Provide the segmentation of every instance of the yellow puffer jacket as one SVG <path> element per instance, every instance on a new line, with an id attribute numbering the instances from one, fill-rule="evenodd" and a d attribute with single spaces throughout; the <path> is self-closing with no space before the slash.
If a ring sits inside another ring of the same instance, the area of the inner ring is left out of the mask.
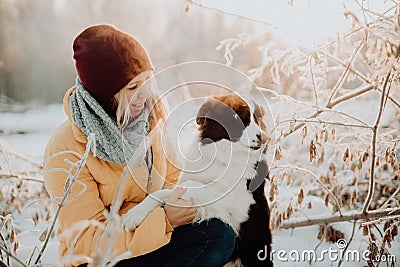
<path id="1" fill-rule="evenodd" d="M 86 257 L 90 257 L 104 247 L 103 226 L 108 225 L 104 214 L 110 207 L 125 165 L 115 164 L 96 158 L 91 152 L 77 180 L 86 185 L 86 190 L 82 193 L 83 186 L 79 183 L 74 183 L 67 205 L 62 208 L 58 218 L 59 226 L 57 234 L 60 244 L 59 251 L 61 259 L 75 266 L 88 261 Z M 115 243 L 112 247 L 108 260 L 129 251 L 131 257 L 141 255 L 155 250 L 167 244 L 170 240 L 173 229 L 166 218 L 164 209 L 160 207 L 153 211 L 135 231 L 126 232 L 121 228 L 116 230 L 118 235 L 113 236 Z M 66 94 L 64 98 L 64 109 L 69 119 L 57 128 L 47 146 L 45 153 L 45 159 L 59 152 L 69 150 L 83 155 L 86 148 L 87 136 L 76 126 L 71 117 L 69 106 L 69 98 L 75 87 L 72 87 Z M 150 192 L 168 187 L 177 182 L 179 170 L 172 165 L 163 152 L 160 134 L 154 140 L 152 147 L 153 157 L 152 182 L 150 186 Z M 54 157 L 45 163 L 45 186 L 52 199 L 58 200 L 63 197 L 67 174 L 59 168 L 67 169 L 71 167 L 66 161 L 75 162 L 80 159 L 75 155 L 70 153 Z M 123 192 L 120 214 L 123 214 L 146 197 L 146 193 L 142 188 L 146 189 L 148 180 L 148 168 L 144 161 L 131 171 L 134 177 L 130 177 L 126 183 Z M 170 149 L 168 156 L 169 159 L 174 156 Z M 86 220 L 85 226 L 78 223 L 82 220 Z M 89 221 L 100 223 L 86 223 Z"/>

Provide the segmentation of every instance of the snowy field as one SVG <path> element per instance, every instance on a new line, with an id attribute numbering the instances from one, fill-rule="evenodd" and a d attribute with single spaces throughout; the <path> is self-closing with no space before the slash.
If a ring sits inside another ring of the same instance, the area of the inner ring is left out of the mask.
<path id="1" fill-rule="evenodd" d="M 3 148 L 27 157 L 38 163 L 42 161 L 42 157 L 46 144 L 54 129 L 66 119 L 61 105 L 50 105 L 18 113 L 0 113 L 0 120 L 1 132 L 0 139 Z M 316 261 L 311 261 L 311 266 L 338 266 L 338 257 L 343 248 L 342 244 L 328 243 L 316 239 L 320 227 L 316 225 L 290 230 L 273 230 L 273 237 L 274 262 L 276 266 L 310 266 L 307 256 L 310 251 L 315 251 Z M 32 219 L 34 213 L 43 209 L 43 205 L 48 206 L 50 202 L 42 201 L 38 204 L 28 200 L 22 207 L 21 213 L 14 212 L 15 223 L 18 234 L 19 247 L 16 254 L 22 259 L 28 259 L 36 246 L 36 255 L 41 243 L 40 237 L 50 223 L 41 221 L 35 223 Z M 368 238 L 360 234 L 361 229 L 356 225 L 354 237 L 348 250 L 353 251 L 348 260 L 344 259 L 342 266 L 366 266 L 365 260 L 361 260 L 368 246 Z M 313 204 L 311 208 L 294 214 L 290 219 L 303 218 L 315 215 L 331 214 L 332 207 L 330 203 L 327 208 L 320 197 L 306 195 L 303 202 Z M 284 208 L 295 199 L 299 191 L 299 185 L 286 186 L 286 183 L 281 183 L 278 187 L 278 193 L 274 201 Z M 44 266 L 60 266 L 57 255 L 57 242 L 54 237 L 48 246 L 42 259 Z M 340 107 L 347 112 L 352 113 L 371 123 L 375 120 L 375 113 L 373 108 L 365 109 L 361 113 L 359 108 L 350 105 Z M 271 101 L 271 105 L 274 115 L 288 116 L 292 113 L 287 107 L 278 101 Z M 331 224 L 338 230 L 344 233 L 344 240 L 349 241 L 353 226 L 352 222 Z M 289 160 L 293 157 L 293 161 L 308 160 L 307 148 L 299 148 L 296 157 L 288 155 Z M 392 254 L 397 256 L 397 262 L 394 266 L 399 266 L 400 256 L 400 243 L 397 237 L 390 250 Z M 384 115 L 382 125 L 389 124 L 394 112 L 393 108 L 388 107 Z M 374 97 L 363 99 L 361 106 L 372 106 L 376 104 Z M 30 182 L 31 190 L 40 190 L 41 186 L 39 182 Z M 184 117 L 175 121 L 176 128 L 185 121 Z M 3 181 L 1 185 L 3 190 L 7 190 L 7 183 Z M 193 134 L 185 133 L 186 138 L 192 138 Z M 267 184 L 266 191 L 268 196 L 269 188 Z M 16 162 L 18 168 L 24 168 Z M 388 266 L 382 262 L 381 266 Z M 185 142 L 184 138 L 180 141 Z M 40 175 L 36 178 L 41 179 Z"/>

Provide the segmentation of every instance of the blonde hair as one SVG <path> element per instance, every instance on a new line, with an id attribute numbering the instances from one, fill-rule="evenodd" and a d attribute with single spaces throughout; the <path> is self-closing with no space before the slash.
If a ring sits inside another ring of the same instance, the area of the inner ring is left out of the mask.
<path id="1" fill-rule="evenodd" d="M 131 117 L 131 114 L 129 106 L 129 101 L 125 90 L 132 82 L 136 82 L 140 81 L 143 83 L 148 79 L 152 77 L 152 71 L 145 71 L 138 75 L 121 90 L 119 92 L 116 96 L 119 99 L 116 99 L 118 103 L 116 113 L 116 119 L 118 128 L 121 129 L 128 123 Z M 153 91 L 157 85 L 152 83 L 151 85 L 150 94 L 146 101 L 146 106 L 149 110 L 151 114 L 151 117 L 157 121 L 161 119 L 161 120 L 165 121 L 166 115 L 165 105 L 161 99 L 156 99 Z"/>
<path id="2" fill-rule="evenodd" d="M 121 90 L 118 95 L 117 97 L 119 98 L 117 101 L 118 104 L 116 112 L 116 119 L 118 128 L 121 129 L 127 124 L 131 116 L 131 113 L 129 107 L 129 103 L 128 99 L 126 95 L 126 91 L 125 90 Z"/>

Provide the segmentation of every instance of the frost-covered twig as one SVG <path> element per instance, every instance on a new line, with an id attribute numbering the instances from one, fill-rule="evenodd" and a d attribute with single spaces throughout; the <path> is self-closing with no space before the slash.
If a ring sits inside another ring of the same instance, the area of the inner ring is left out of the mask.
<path id="1" fill-rule="evenodd" d="M 356 117 L 346 113 L 337 110 L 333 110 L 332 108 L 320 106 L 316 106 L 307 102 L 301 101 L 294 99 L 289 96 L 280 94 L 269 89 L 258 87 L 257 89 L 264 93 L 271 93 L 271 94 L 285 102 L 286 102 L 303 105 L 315 109 L 319 112 L 318 114 L 314 114 L 308 117 L 309 119 L 313 118 L 317 115 L 324 112 L 328 112 L 335 113 L 342 116 L 342 117 L 346 117 L 358 122 L 362 125 L 370 127 L 369 124 L 362 120 Z M 344 101 L 357 96 L 361 93 L 365 93 L 373 88 L 368 87 L 368 90 L 364 90 L 367 89 L 363 87 L 358 91 L 350 93 L 345 96 L 349 96 L 349 99 L 344 99 L 343 102 Z M 341 100 L 341 102 L 337 103 L 338 104 L 342 102 Z"/>
<path id="2" fill-rule="evenodd" d="M 389 204 L 390 201 L 396 197 L 396 196 L 400 191 L 400 187 L 398 187 L 393 194 L 384 202 L 385 203 L 381 205 L 381 209 L 384 208 L 385 208 L 385 206 Z"/>
<path id="3" fill-rule="evenodd" d="M 350 245 L 353 240 L 356 226 L 356 220 L 354 220 L 352 230 L 351 236 L 350 237 L 347 241 L 346 246 L 342 252 L 342 256 L 346 252 Z M 338 264 L 338 267 L 340 267 L 343 261 L 343 257 L 341 257 Z"/>
<path id="4" fill-rule="evenodd" d="M 337 93 L 338 91 L 341 87 L 347 76 L 348 76 L 349 70 L 360 50 L 363 47 L 364 43 L 362 41 L 353 54 L 349 62 L 346 67 L 345 71 L 344 71 L 332 90 L 330 95 L 329 95 L 327 104 L 325 105 L 328 107 Z"/>
<path id="5" fill-rule="evenodd" d="M 372 145 L 372 156 L 370 174 L 370 178 L 367 196 L 366 198 L 362 209 L 362 213 L 366 213 L 368 210 L 371 202 L 375 187 L 375 176 L 376 154 L 376 150 L 378 130 L 380 122 L 384 109 L 387 98 L 390 92 L 391 86 L 387 87 L 392 73 L 393 72 L 389 71 L 386 77 L 385 82 L 383 86 L 380 103 L 378 114 L 375 124 L 373 128 Z"/>
<path id="6" fill-rule="evenodd" d="M 333 40 L 324 45 L 321 46 L 298 57 L 299 58 L 294 59 L 295 61 L 302 60 L 307 58 L 311 55 L 317 52 L 319 52 L 325 50 L 334 45 L 338 43 L 338 40 Z M 342 38 L 343 39 L 347 38 L 359 32 L 359 31 L 364 29 L 364 27 L 369 27 L 381 19 L 379 18 L 376 19 L 368 23 L 364 26 L 364 25 L 357 27 L 351 30 L 343 35 Z M 385 15 L 396 9 L 396 6 L 393 6 L 389 8 L 384 12 L 383 11 L 383 15 Z"/>
<path id="7" fill-rule="evenodd" d="M 33 251 L 32 251 L 30 256 L 26 262 L 28 266 L 29 266 L 37 250 L 37 246 L 35 244 Z"/>
<path id="8" fill-rule="evenodd" d="M 27 265 L 16 256 L 10 251 L 3 246 L 4 245 L 0 244 L 0 250 L 4 251 L 8 256 L 12 258 L 24 267 L 28 267 Z"/>
<path id="9" fill-rule="evenodd" d="M 320 114 L 327 111 L 331 109 L 335 106 L 345 101 L 349 100 L 353 98 L 361 95 L 373 89 L 374 85 L 366 85 L 366 86 L 352 92 L 341 97 L 339 97 L 335 100 L 327 104 L 325 108 L 321 109 L 319 109 L 314 113 L 306 118 L 307 120 L 315 118 Z M 306 123 L 300 123 L 287 131 L 283 133 L 283 137 L 285 137 L 285 138 L 298 130 L 303 127 Z"/>
<path id="10" fill-rule="evenodd" d="M 354 127 L 372 128 L 367 123 L 349 114 L 335 110 L 331 110 L 334 106 L 358 96 L 367 92 L 373 89 L 373 85 L 367 85 L 357 90 L 338 98 L 327 107 L 322 107 L 311 105 L 308 103 L 296 100 L 288 96 L 280 94 L 272 90 L 266 88 L 258 87 L 257 88 L 260 92 L 265 93 L 271 94 L 278 98 L 288 102 L 295 103 L 312 107 L 317 109 L 317 111 L 303 120 L 305 121 L 295 126 L 283 134 L 283 137 L 286 137 L 295 132 L 299 129 L 303 127 L 309 120 L 314 119 L 320 114 L 324 112 L 333 112 L 343 116 L 349 117 L 350 118 L 361 123 L 361 125 L 355 125 Z M 342 126 L 351 126 L 351 124 L 343 124 Z M 292 122 L 293 118 L 285 121 L 287 121 Z M 279 125 L 275 125 L 274 130 Z M 280 123 L 285 122 L 280 120 Z M 328 123 L 332 125 L 332 122 Z"/>
<path id="11" fill-rule="evenodd" d="M 36 178 L 29 176 L 17 174 L 7 173 L 0 173 L 0 179 L 4 178 L 7 179 L 14 178 L 24 180 L 37 182 L 42 183 L 44 183 L 44 181 L 37 178 Z"/>
<path id="12" fill-rule="evenodd" d="M 56 157 L 67 154 L 71 154 L 79 158 L 80 159 L 82 159 L 83 156 L 77 152 L 75 151 L 69 150 L 65 150 L 67 151 L 61 151 L 54 154 L 45 159 L 44 162 L 45 163 Z"/>
<path id="13" fill-rule="evenodd" d="M 111 260 L 110 257 L 112 250 L 114 235 L 115 231 L 121 228 L 119 211 L 122 204 L 122 195 L 125 188 L 125 184 L 130 176 L 130 170 L 134 167 L 133 163 L 136 163 L 142 151 L 147 151 L 151 146 L 156 135 L 159 134 L 160 130 L 162 127 L 157 124 L 147 136 L 147 139 L 142 142 L 134 153 L 132 157 L 127 164 L 128 166 L 124 168 L 124 169 L 114 196 L 113 202 L 112 202 L 109 214 L 107 216 L 107 224 L 103 234 L 105 241 L 101 236 L 98 240 L 97 250 L 95 252 L 93 258 L 93 262 L 89 266 L 103 267 L 107 266 L 107 262 Z M 104 242 L 105 246 L 103 249 L 99 242 Z"/>
<path id="14" fill-rule="evenodd" d="M 333 101 L 327 104 L 326 108 L 331 108 L 343 102 L 353 98 L 356 97 L 357 97 L 373 89 L 374 87 L 374 85 L 372 84 L 370 85 L 366 85 L 356 90 L 356 89 L 351 92 L 350 93 L 337 98 Z"/>
<path id="15" fill-rule="evenodd" d="M 35 261 L 35 264 L 38 264 L 46 248 L 51 236 L 52 232 L 54 231 L 55 225 L 61 210 L 64 206 L 71 192 L 73 184 L 75 182 L 84 166 L 85 166 L 87 157 L 88 157 L 92 147 L 93 146 L 95 145 L 95 135 L 93 134 L 89 134 L 85 152 L 83 156 L 79 156 L 82 158 L 79 161 L 80 163 L 73 177 L 68 177 L 67 182 L 68 183 L 63 197 L 61 201 L 58 205 L 58 208 L 45 239 L 44 243 Z"/>
<path id="16" fill-rule="evenodd" d="M 342 65 L 344 67 L 348 67 L 350 72 L 351 72 L 355 75 L 362 80 L 364 80 L 366 83 L 371 84 L 372 82 L 371 80 L 360 72 L 349 65 L 345 63 L 345 62 L 334 56 L 326 52 L 324 52 L 324 55 L 334 62 L 334 63 Z"/>
<path id="17" fill-rule="evenodd" d="M 372 219 L 391 216 L 396 215 L 400 215 L 400 207 L 395 209 L 389 209 L 381 210 L 367 211 L 367 213 L 363 213 L 358 211 L 351 212 L 343 214 L 343 216 L 338 215 L 334 216 L 327 215 L 323 215 L 311 217 L 307 219 L 302 219 L 286 221 L 283 222 L 280 227 L 282 229 L 287 229 L 300 227 L 304 227 L 313 225 L 326 224 L 341 222 L 359 220 L 363 220 Z"/>
<path id="18" fill-rule="evenodd" d="M 279 122 L 282 123 L 288 122 L 295 123 L 305 123 L 303 124 L 310 123 L 316 123 L 323 124 L 340 126 L 345 127 L 364 128 L 368 129 L 372 129 L 372 127 L 367 125 L 352 124 L 348 123 L 344 123 L 332 121 L 328 121 L 317 118 L 311 119 L 291 118 L 292 119 L 282 120 Z"/>
<path id="19" fill-rule="evenodd" d="M 281 168 L 286 169 L 292 169 L 298 171 L 305 172 L 311 175 L 316 182 L 332 197 L 334 201 L 340 215 L 342 216 L 341 208 L 339 202 L 334 194 L 322 183 L 314 173 L 307 169 L 303 168 L 293 165 L 282 165 L 280 166 L 276 166 L 271 168 L 270 170 Z"/>
<path id="20" fill-rule="evenodd" d="M 9 151 L 9 154 L 26 161 L 39 168 L 42 167 L 42 164 L 37 162 L 30 158 L 26 156 L 18 154 L 18 153 L 11 151 Z"/>
<path id="21" fill-rule="evenodd" d="M 315 106 L 319 106 L 318 101 L 318 97 L 316 85 L 315 80 L 315 75 L 313 69 L 313 57 L 310 57 L 309 61 L 309 65 L 312 81 L 313 88 L 314 92 L 315 102 Z"/>
<path id="22" fill-rule="evenodd" d="M 13 222 L 13 218 L 11 214 L 8 214 L 6 217 L 0 216 L 1 221 L 0 228 L 0 237 L 2 242 L 0 242 L 0 251 L 4 251 L 6 253 L 7 257 L 7 263 L 9 267 L 10 265 L 10 257 L 17 261 L 19 263 L 23 262 L 16 257 L 10 249 L 2 233 L 4 227 L 7 227 L 7 222 L 11 221 L 11 226 L 12 228 L 10 234 L 10 239 L 12 244 L 14 248 L 14 252 L 15 252 L 18 246 L 18 241 L 15 240 L 15 230 Z M 23 264 L 23 266 L 27 266 L 24 263 Z M 4 246 L 1 244 L 3 242 Z"/>
<path id="23" fill-rule="evenodd" d="M 223 47 L 224 49 L 224 56 L 226 60 L 225 64 L 230 66 L 232 64 L 233 58 L 232 52 L 238 47 L 241 45 L 245 45 L 249 42 L 251 38 L 254 38 L 254 36 L 241 34 L 236 38 L 229 38 L 224 40 L 220 42 L 216 50 L 222 50 Z"/>
<path id="24" fill-rule="evenodd" d="M 7 245 L 6 240 L 3 235 L 1 231 L 0 232 L 0 241 L 2 241 L 5 246 L 5 249 L 9 250 L 8 249 Z M 7 254 L 6 262 L 7 260 L 7 265 L 11 265 L 9 263 L 10 259 L 8 258 L 10 257 L 7 253 L 6 256 Z M 3 260 L 3 254 L 1 252 L 2 250 L 0 249 L 0 255 Z"/>
<path id="25" fill-rule="evenodd" d="M 9 160 L 9 151 L 5 149 L 1 141 L 0 143 L 0 149 L 3 155 L 4 159 L 6 163 L 10 173 L 12 174 L 13 173 L 12 170 Z"/>
<path id="26" fill-rule="evenodd" d="M 393 97 L 389 95 L 388 94 L 388 99 L 395 105 L 399 108 L 400 108 L 400 100 L 397 100 Z M 377 90 L 382 93 L 382 90 L 378 88 Z"/>
<path id="27" fill-rule="evenodd" d="M 212 10 L 225 15 L 237 17 L 246 20 L 262 24 L 266 26 L 271 26 L 273 25 L 264 21 L 249 17 L 244 16 L 236 13 L 229 12 L 213 7 L 208 6 L 196 1 L 192 0 L 188 0 L 186 1 L 190 4 L 196 5 L 204 9 Z"/>
<path id="28" fill-rule="evenodd" d="M 367 222 L 363 222 L 361 225 L 361 226 L 365 226 L 373 224 L 374 226 L 377 222 L 378 223 L 389 220 L 396 219 L 400 217 L 400 214 L 397 215 L 389 216 L 375 219 Z"/>

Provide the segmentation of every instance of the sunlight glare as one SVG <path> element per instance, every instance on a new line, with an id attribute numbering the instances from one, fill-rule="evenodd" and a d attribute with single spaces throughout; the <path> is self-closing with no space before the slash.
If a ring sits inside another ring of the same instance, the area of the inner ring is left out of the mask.
<path id="1" fill-rule="evenodd" d="M 293 5 L 289 5 L 288 1 L 276 0 L 249 0 L 245 1 L 237 0 L 203 0 L 203 4 L 251 18 L 263 21 L 271 25 L 275 30 L 281 34 L 286 34 L 290 39 L 307 44 L 313 44 L 326 41 L 330 38 L 334 38 L 339 34 L 343 34 L 349 30 L 352 25 L 352 20 L 345 17 L 343 12 L 347 9 L 353 11 L 360 19 L 364 18 L 356 1 L 332 0 L 293 0 Z M 361 0 L 357 2 L 367 7 L 373 6 L 374 10 L 378 9 L 382 11 L 389 5 L 383 1 L 363 1 Z M 265 27 L 258 25 L 257 30 Z"/>

